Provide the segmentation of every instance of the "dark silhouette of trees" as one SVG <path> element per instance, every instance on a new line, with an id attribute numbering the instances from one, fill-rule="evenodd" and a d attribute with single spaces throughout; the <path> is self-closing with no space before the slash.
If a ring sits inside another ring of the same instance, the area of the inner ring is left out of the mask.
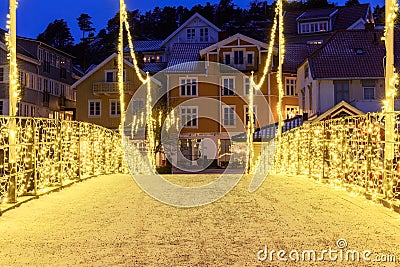
<path id="1" fill-rule="evenodd" d="M 37 40 L 41 41 L 54 47 L 60 49 L 65 50 L 74 44 L 73 43 L 74 39 L 71 34 L 70 29 L 67 24 L 67 22 L 62 19 L 59 20 L 57 19 L 50 23 L 49 23 L 47 27 L 44 32 L 40 33 L 37 37 Z"/>
<path id="2" fill-rule="evenodd" d="M 359 0 L 347 0 L 345 3 L 346 6 L 357 5 L 361 4 L 360 3 Z"/>

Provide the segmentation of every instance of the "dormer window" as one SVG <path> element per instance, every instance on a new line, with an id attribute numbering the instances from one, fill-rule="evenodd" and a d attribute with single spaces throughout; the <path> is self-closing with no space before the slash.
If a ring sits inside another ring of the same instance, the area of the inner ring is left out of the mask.
<path id="1" fill-rule="evenodd" d="M 318 21 L 316 22 L 307 22 L 299 23 L 299 33 L 302 34 L 308 33 L 325 32 L 329 30 L 328 26 L 329 26 L 327 21 Z"/>

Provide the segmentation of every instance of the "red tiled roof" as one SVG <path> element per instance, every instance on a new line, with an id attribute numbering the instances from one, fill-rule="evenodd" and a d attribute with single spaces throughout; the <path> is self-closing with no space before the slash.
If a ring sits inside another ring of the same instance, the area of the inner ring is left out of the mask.
<path id="1" fill-rule="evenodd" d="M 383 62 L 385 55 L 385 46 L 381 38 L 384 32 L 380 31 L 348 30 L 346 31 L 338 31 L 317 50 L 309 57 L 309 64 L 311 69 L 311 73 L 314 79 L 347 78 L 384 78 L 384 69 Z M 395 49 L 396 56 L 397 60 L 395 65 L 399 67 L 399 49 Z M 395 43 L 400 45 L 400 35 L 396 33 L 396 38 Z M 359 50 L 360 53 L 355 52 Z"/>
<path id="2" fill-rule="evenodd" d="M 283 66 L 283 71 L 286 73 L 297 73 L 297 67 L 306 59 L 309 54 L 309 50 L 308 45 L 304 44 L 287 44 L 285 48 L 285 56 Z"/>

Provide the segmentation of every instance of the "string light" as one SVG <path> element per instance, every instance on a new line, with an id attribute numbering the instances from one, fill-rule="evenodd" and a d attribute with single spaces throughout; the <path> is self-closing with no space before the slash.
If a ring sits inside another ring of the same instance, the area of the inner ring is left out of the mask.
<path id="1" fill-rule="evenodd" d="M 0 184 L 0 203 L 10 201 L 9 182 L 12 177 L 16 177 L 15 188 L 16 197 L 22 196 L 28 193 L 40 194 L 50 187 L 61 186 L 77 180 L 101 174 L 122 173 L 126 171 L 122 160 L 121 136 L 112 130 L 93 124 L 83 122 L 58 120 L 43 118 L 32 118 L 0 116 L 0 143 L 2 147 L 0 151 L 0 171 L 3 175 Z M 8 152 L 14 146 L 15 150 L 15 158 L 12 167 Z M 16 122 L 14 133 L 8 127 L 9 123 L 13 118 Z M 11 134 L 13 134 L 17 145 L 12 145 L 8 141 Z M 15 172 L 11 173 L 10 168 L 14 168 Z"/>

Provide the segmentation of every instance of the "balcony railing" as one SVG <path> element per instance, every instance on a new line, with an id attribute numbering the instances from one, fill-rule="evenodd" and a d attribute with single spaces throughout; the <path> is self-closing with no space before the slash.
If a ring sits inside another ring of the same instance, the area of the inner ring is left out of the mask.
<path id="1" fill-rule="evenodd" d="M 118 84 L 118 82 L 95 82 L 97 83 L 93 83 L 93 93 L 98 94 L 106 94 L 119 93 Z M 126 93 L 130 93 L 133 91 L 133 87 L 131 82 L 124 82 L 124 89 Z"/>

